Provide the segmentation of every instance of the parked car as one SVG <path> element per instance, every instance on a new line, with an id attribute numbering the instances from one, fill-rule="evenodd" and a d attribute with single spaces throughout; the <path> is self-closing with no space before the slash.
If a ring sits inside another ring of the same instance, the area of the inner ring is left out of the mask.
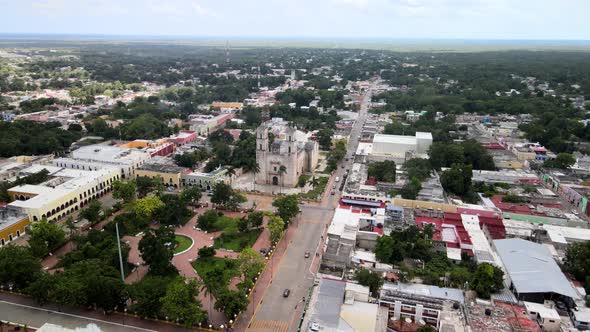
<path id="1" fill-rule="evenodd" d="M 311 322 L 309 327 L 309 331 L 315 332 L 319 331 L 320 327 L 319 323 L 315 322 Z"/>
<path id="2" fill-rule="evenodd" d="M 290 294 L 290 289 L 285 289 L 283 293 L 283 297 L 287 298 Z"/>
<path id="3" fill-rule="evenodd" d="M 305 258 L 309 258 L 310 256 L 310 252 L 308 251 L 306 251 L 304 256 Z"/>

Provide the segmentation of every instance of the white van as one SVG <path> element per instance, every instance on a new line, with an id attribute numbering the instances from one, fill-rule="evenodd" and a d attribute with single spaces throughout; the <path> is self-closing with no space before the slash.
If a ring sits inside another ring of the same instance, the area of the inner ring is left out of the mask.
<path id="1" fill-rule="evenodd" d="M 336 177 L 335 180 L 335 182 L 339 182 L 339 177 Z"/>

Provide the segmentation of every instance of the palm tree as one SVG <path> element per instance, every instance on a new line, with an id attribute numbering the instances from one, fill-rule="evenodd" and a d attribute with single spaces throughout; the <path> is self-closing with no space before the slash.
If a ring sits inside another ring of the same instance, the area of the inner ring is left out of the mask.
<path id="1" fill-rule="evenodd" d="M 69 236 L 68 241 L 70 242 L 71 246 L 72 249 L 75 242 L 73 238 L 74 231 L 76 230 L 76 226 L 74 222 L 74 220 L 71 216 L 65 220 L 65 225 L 69 231 Z"/>
<path id="2" fill-rule="evenodd" d="M 209 296 L 209 303 L 208 316 L 208 320 L 211 321 L 212 303 L 212 298 L 214 290 L 214 286 L 213 285 L 209 285 L 203 281 L 200 284 L 200 291 L 204 293 L 205 296 Z"/>
<path id="3" fill-rule="evenodd" d="M 314 176 L 315 177 L 313 177 L 307 182 L 315 189 L 320 183 L 320 182 L 318 178 Z"/>
<path id="4" fill-rule="evenodd" d="M 255 188 L 256 176 L 259 172 L 260 174 L 260 168 L 258 164 L 259 163 L 254 163 L 253 167 L 251 169 L 254 175 L 253 185 L 253 189 L 255 192 Z"/>
<path id="5" fill-rule="evenodd" d="M 230 181 L 230 186 L 231 186 L 233 178 L 236 174 L 235 167 L 231 166 L 227 168 L 226 172 L 226 176 L 228 176 Z"/>
<path id="6" fill-rule="evenodd" d="M 283 184 L 283 175 L 287 173 L 287 169 L 286 166 L 282 165 L 281 164 L 278 170 L 279 175 L 281 179 L 280 193 L 282 192 Z"/>

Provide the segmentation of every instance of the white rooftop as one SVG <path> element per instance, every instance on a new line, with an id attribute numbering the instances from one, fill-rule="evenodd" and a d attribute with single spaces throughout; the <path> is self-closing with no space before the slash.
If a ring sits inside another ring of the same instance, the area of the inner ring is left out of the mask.
<path id="1" fill-rule="evenodd" d="M 359 142 L 356 152 L 357 155 L 366 155 L 371 154 L 371 153 L 373 149 L 373 143 L 363 142 Z"/>
<path id="2" fill-rule="evenodd" d="M 473 248 L 473 252 L 476 258 L 479 263 L 485 262 L 500 266 L 500 265 L 484 233 L 480 227 L 479 220 L 478 216 L 465 214 L 461 214 L 462 223 L 464 227 L 468 233 L 472 243 Z"/>
<path id="3" fill-rule="evenodd" d="M 360 217 L 370 217 L 370 215 L 366 213 L 358 213 L 352 212 L 352 210 L 348 208 L 336 208 L 332 221 L 328 229 L 328 234 L 334 234 L 342 236 L 346 235 L 348 233 L 346 229 L 352 229 L 350 228 L 358 229 L 359 221 Z"/>
<path id="4" fill-rule="evenodd" d="M 566 244 L 569 242 L 590 241 L 590 229 L 573 227 L 569 227 L 554 225 L 545 224 L 541 226 L 546 230 L 548 235 L 553 242 L 561 243 Z"/>
<path id="5" fill-rule="evenodd" d="M 375 136 L 374 134 L 373 144 L 378 143 L 386 143 L 406 145 L 415 145 L 416 143 L 416 137 L 414 136 L 392 135 L 380 134 L 376 134 Z"/>
<path id="6" fill-rule="evenodd" d="M 524 305 L 526 309 L 529 313 L 532 311 L 538 314 L 542 318 L 544 318 L 556 320 L 561 320 L 561 319 L 558 313 L 554 308 L 550 308 L 546 307 L 543 304 L 537 303 L 523 301 Z"/>
<path id="7" fill-rule="evenodd" d="M 54 173 L 59 172 L 63 168 L 49 165 L 46 165 L 34 164 L 21 171 L 23 172 L 22 173 L 30 174 L 37 173 L 45 169 L 50 173 L 47 174 L 51 175 L 54 175 Z"/>
<path id="8" fill-rule="evenodd" d="M 72 152 L 72 158 L 79 159 L 90 160 L 115 163 L 122 163 L 127 164 L 136 161 L 149 158 L 149 154 L 147 152 L 135 149 L 125 148 L 116 146 L 100 145 L 96 144 L 82 147 Z"/>
<path id="9" fill-rule="evenodd" d="M 37 195 L 25 201 L 15 200 L 8 205 L 23 208 L 40 208 L 50 203 L 59 199 L 63 196 L 102 177 L 111 173 L 114 168 L 110 167 L 105 167 L 95 171 L 78 170 L 62 168 L 61 170 L 53 173 L 52 176 L 64 178 L 64 182 L 53 187 L 42 185 L 23 185 L 14 187 L 9 189 L 11 191 L 36 194 Z"/>
<path id="10" fill-rule="evenodd" d="M 364 261 L 369 262 L 377 262 L 376 255 L 372 252 L 364 250 L 355 250 L 353 254 L 352 260 L 356 262 Z"/>

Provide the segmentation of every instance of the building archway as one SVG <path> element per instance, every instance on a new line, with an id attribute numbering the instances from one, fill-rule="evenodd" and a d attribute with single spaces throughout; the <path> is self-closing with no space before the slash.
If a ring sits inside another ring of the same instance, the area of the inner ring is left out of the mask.
<path id="1" fill-rule="evenodd" d="M 272 185 L 276 185 L 275 186 L 279 184 L 279 180 L 277 176 L 273 176 L 272 179 Z"/>

